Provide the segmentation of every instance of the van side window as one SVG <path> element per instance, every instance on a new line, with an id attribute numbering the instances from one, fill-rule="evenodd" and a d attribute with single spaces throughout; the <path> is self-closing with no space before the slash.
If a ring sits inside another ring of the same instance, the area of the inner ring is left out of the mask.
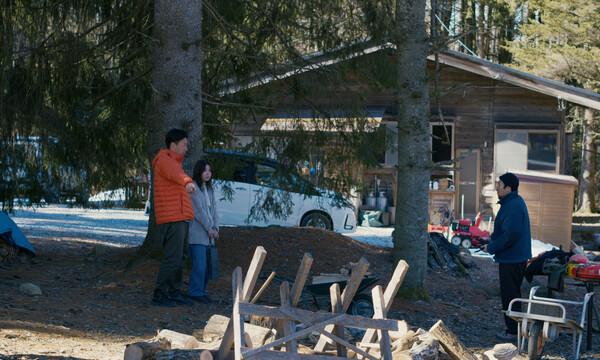
<path id="1" fill-rule="evenodd" d="M 233 177 L 233 181 L 239 182 L 248 183 L 248 176 L 249 164 L 244 162 L 245 163 L 240 163 L 236 164 L 234 171 Z"/>
<path id="2" fill-rule="evenodd" d="M 278 187 L 275 178 L 274 180 L 275 168 L 273 167 L 262 164 L 255 164 L 255 170 L 256 184 L 273 187 Z"/>

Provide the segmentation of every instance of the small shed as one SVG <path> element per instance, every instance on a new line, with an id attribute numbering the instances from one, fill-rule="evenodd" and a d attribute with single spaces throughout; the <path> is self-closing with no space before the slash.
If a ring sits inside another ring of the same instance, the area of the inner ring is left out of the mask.
<path id="1" fill-rule="evenodd" d="M 577 179 L 572 176 L 547 173 L 543 172 L 508 169 L 519 178 L 519 193 L 525 201 L 529 212 L 532 238 L 558 247 L 562 246 L 563 251 L 569 251 L 571 244 L 572 218 L 575 188 L 579 185 Z"/>

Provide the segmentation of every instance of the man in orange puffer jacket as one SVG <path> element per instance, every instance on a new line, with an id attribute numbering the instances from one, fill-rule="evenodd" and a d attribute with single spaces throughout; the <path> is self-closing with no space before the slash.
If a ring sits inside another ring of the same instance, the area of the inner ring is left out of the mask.
<path id="1" fill-rule="evenodd" d="M 152 162 L 154 170 L 154 203 L 155 215 L 159 233 L 162 240 L 165 254 L 158 272 L 155 290 L 151 305 L 172 307 L 178 305 L 192 306 L 194 302 L 182 296 L 182 279 L 183 269 L 188 256 L 188 240 L 189 224 L 194 218 L 194 211 L 189 194 L 197 191 L 194 182 L 183 170 L 181 163 L 187 151 L 187 133 L 180 129 L 172 129 L 167 132 L 165 141 L 167 149 L 161 149 Z"/>

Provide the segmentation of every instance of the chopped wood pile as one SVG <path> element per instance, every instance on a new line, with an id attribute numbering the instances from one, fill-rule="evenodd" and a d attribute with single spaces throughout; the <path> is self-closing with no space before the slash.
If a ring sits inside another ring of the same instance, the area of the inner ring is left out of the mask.
<path id="1" fill-rule="evenodd" d="M 422 329 L 412 330 L 405 321 L 390 319 L 386 316 L 409 268 L 405 260 L 398 263 L 385 289 L 380 285 L 373 286 L 372 293 L 374 314 L 372 318 L 348 314 L 347 310 L 369 267 L 369 263 L 363 256 L 357 264 L 350 264 L 350 272 L 340 274 L 347 279 L 345 287 L 340 292 L 340 284 L 334 281 L 329 289 L 331 312 L 303 310 L 297 307 L 313 261 L 312 255 L 305 253 L 293 283 L 282 282 L 280 288 L 280 306 L 268 306 L 255 304 L 257 299 L 274 276 L 270 276 L 251 300 L 251 296 L 266 255 L 264 248 L 258 246 L 244 278 L 240 267 L 235 269 L 232 278 L 234 304 L 231 317 L 212 315 L 204 329 L 194 331 L 193 336 L 162 329 L 153 339 L 128 345 L 124 354 L 124 360 L 159 359 L 261 359 L 328 359 L 332 357 L 340 359 L 434 359 L 445 358 L 468 360 L 476 358 L 440 320 L 428 332 Z M 253 317 L 268 318 L 269 327 L 259 326 L 248 322 Z M 326 274 L 330 279 L 333 274 Z"/>
<path id="2" fill-rule="evenodd" d="M 430 232 L 428 239 L 428 266 L 431 268 L 446 268 L 456 270 L 465 274 L 467 273 L 467 269 L 474 266 L 472 262 L 469 259 L 471 255 L 469 251 L 463 248 L 452 245 L 443 234 L 435 232 Z"/>

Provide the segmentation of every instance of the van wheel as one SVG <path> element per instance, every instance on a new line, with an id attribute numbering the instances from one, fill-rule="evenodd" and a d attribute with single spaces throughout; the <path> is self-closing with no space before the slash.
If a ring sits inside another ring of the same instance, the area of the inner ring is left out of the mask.
<path id="1" fill-rule="evenodd" d="M 317 212 L 313 212 L 305 216 L 301 222 L 300 227 L 312 227 L 330 230 L 334 229 L 333 228 L 331 220 L 325 214 Z"/>

